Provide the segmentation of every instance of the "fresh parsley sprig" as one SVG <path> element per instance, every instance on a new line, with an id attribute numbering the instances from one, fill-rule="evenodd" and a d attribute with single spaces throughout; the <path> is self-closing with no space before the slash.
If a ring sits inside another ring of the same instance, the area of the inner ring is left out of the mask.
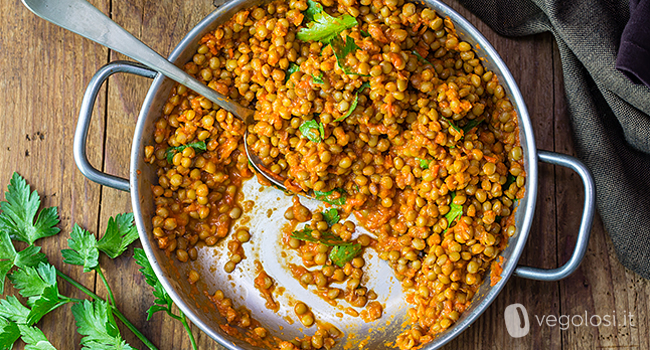
<path id="1" fill-rule="evenodd" d="M 88 349 L 95 350 L 95 349 L 106 350 L 114 349 L 119 350 L 134 350 L 122 338 L 112 313 L 109 305 L 105 301 L 99 300 L 92 302 L 86 300 L 72 306 L 72 312 L 75 318 L 79 334 L 84 336 L 81 340 L 84 349 Z"/>
<path id="2" fill-rule="evenodd" d="M 8 186 L 8 190 L 5 194 L 6 201 L 0 202 L 0 210 L 2 210 L 0 217 L 0 230 L 9 232 L 11 239 L 27 242 L 31 246 L 38 239 L 54 235 L 60 232 L 59 228 L 55 227 L 59 222 L 59 220 L 56 207 L 43 208 L 36 219 L 36 214 L 41 203 L 40 197 L 36 191 L 31 192 L 24 178 L 16 173 L 14 173 Z"/>
<path id="3" fill-rule="evenodd" d="M 148 320 L 152 317 L 154 313 L 161 311 L 165 311 L 169 316 L 177 320 L 181 321 L 189 336 L 193 349 L 197 349 L 197 345 L 186 318 L 185 314 L 179 310 L 179 315 L 174 314 L 172 310 L 173 302 L 171 298 L 168 294 L 155 274 L 151 265 L 146 256 L 144 250 L 137 248 L 134 251 L 134 258 L 138 264 L 142 267 L 139 271 L 143 274 L 147 283 L 154 288 L 153 294 L 155 297 L 154 304 L 149 308 L 147 320 Z"/>
<path id="4" fill-rule="evenodd" d="M 119 318 L 150 350 L 157 350 L 156 346 L 150 341 L 116 308 L 112 292 L 99 266 L 99 251 L 106 253 L 109 257 L 114 258 L 122 254 L 137 237 L 132 214 L 125 214 L 109 219 L 108 227 L 103 237 L 98 242 L 96 237 L 75 224 L 68 243 L 70 248 L 63 253 L 66 263 L 83 266 L 85 271 L 97 271 L 105 285 L 110 297 L 109 303 L 47 262 L 47 258 L 34 243 L 38 239 L 54 235 L 60 231 L 56 226 L 59 220 L 56 207 L 44 209 L 36 216 L 41 201 L 37 192 L 31 190 L 24 178 L 14 172 L 5 196 L 6 200 L 0 204 L 0 287 L 4 285 L 4 279 L 9 274 L 9 278 L 21 295 L 27 299 L 27 306 L 23 305 L 15 296 L 10 295 L 0 301 L 0 349 L 11 349 L 15 341 L 21 337 L 26 344 L 25 349 L 54 349 L 40 330 L 32 326 L 48 313 L 67 303 L 75 304 L 72 310 L 77 323 L 79 333 L 85 336 L 81 342 L 85 349 L 132 349 L 120 336 L 114 317 Z M 75 299 L 63 295 L 59 292 L 57 277 L 66 281 L 90 297 L 93 301 Z M 12 239 L 26 242 L 30 245 L 19 252 L 13 244 Z"/>

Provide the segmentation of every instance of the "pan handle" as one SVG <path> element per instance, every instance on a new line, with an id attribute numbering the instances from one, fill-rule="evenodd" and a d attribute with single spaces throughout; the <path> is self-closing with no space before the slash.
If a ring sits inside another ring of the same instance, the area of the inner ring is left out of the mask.
<path id="1" fill-rule="evenodd" d="M 154 78 L 158 73 L 138 63 L 123 61 L 116 61 L 106 65 L 99 69 L 89 82 L 81 104 L 78 121 L 74 137 L 73 149 L 73 153 L 76 165 L 82 174 L 90 180 L 99 184 L 127 192 L 130 192 L 130 187 L 129 180 L 102 172 L 91 165 L 87 158 L 86 149 L 88 131 L 96 98 L 103 83 L 114 73 L 129 73 L 149 78 Z"/>
<path id="2" fill-rule="evenodd" d="M 547 281 L 555 281 L 563 279 L 575 271 L 578 267 L 583 259 L 586 252 L 595 210 L 595 187 L 593 177 L 588 168 L 579 160 L 574 157 L 562 154 L 539 150 L 538 155 L 539 161 L 551 164 L 563 166 L 571 169 L 578 173 L 583 182 L 584 188 L 584 205 L 578 235 L 572 256 L 563 266 L 553 269 L 544 269 L 525 266 L 519 266 L 515 269 L 514 274 L 516 276 L 534 280 Z"/>

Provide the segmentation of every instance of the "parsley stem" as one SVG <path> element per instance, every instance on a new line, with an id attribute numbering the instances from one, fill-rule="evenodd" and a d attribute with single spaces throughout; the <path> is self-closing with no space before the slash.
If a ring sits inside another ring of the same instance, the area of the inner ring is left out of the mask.
<path id="1" fill-rule="evenodd" d="M 113 314 L 122 321 L 123 324 L 151 350 L 158 350 L 157 347 L 142 334 L 116 307 L 109 305 Z M 56 269 L 56 274 L 58 276 L 72 285 L 94 300 L 106 301 L 93 292 L 62 272 L 58 269 Z"/>
<path id="2" fill-rule="evenodd" d="M 151 350 L 158 350 L 156 346 L 147 339 L 146 336 L 139 331 L 116 307 L 112 306 L 111 305 L 111 309 L 114 315 L 121 320 L 124 325 L 135 335 Z"/>
<path id="3" fill-rule="evenodd" d="M 77 288 L 78 289 L 93 299 L 98 300 L 104 300 L 101 298 L 96 294 L 85 287 L 62 272 L 58 269 L 56 269 L 56 274 L 61 278 Z"/>
<path id="4" fill-rule="evenodd" d="M 110 300 L 111 303 L 114 307 L 116 304 L 113 293 L 101 269 L 98 265 L 95 269 L 100 277 L 107 290 Z"/>
<path id="5" fill-rule="evenodd" d="M 181 321 L 187 332 L 191 342 L 193 350 L 198 350 L 198 348 L 194 337 L 190 327 L 187 321 L 187 319 L 183 312 L 179 310 L 179 312 L 181 317 Z"/>

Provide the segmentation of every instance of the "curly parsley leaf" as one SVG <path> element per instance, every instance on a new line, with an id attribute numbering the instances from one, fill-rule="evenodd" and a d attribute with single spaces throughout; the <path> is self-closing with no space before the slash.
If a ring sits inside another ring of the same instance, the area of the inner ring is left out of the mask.
<path id="1" fill-rule="evenodd" d="M 10 321 L 20 324 L 26 324 L 30 309 L 25 306 L 13 295 L 9 295 L 4 299 L 0 299 L 0 317 L 4 318 Z"/>
<path id="2" fill-rule="evenodd" d="M 415 159 L 419 161 L 420 168 L 423 169 L 429 169 L 430 160 L 428 160 L 420 158 L 417 158 Z"/>
<path id="3" fill-rule="evenodd" d="M 207 149 L 207 145 L 205 141 L 197 141 L 199 142 L 189 143 L 191 144 L 182 145 L 174 147 L 169 147 L 166 151 L 166 157 L 167 161 L 171 164 L 176 153 L 182 152 L 185 148 L 190 147 L 194 149 L 196 151 L 206 151 Z"/>
<path id="4" fill-rule="evenodd" d="M 344 246 L 340 245 L 334 246 L 329 255 L 331 261 L 340 267 L 344 267 L 346 263 L 351 261 L 361 252 L 362 248 L 360 244 L 353 244 Z"/>
<path id="5" fill-rule="evenodd" d="M 124 214 L 118 214 L 114 219 L 113 217 L 109 218 L 107 229 L 104 235 L 97 244 L 97 248 L 113 259 L 121 255 L 128 247 L 133 242 L 138 239 L 138 232 L 133 222 L 134 218 L 133 213 L 128 213 Z"/>
<path id="6" fill-rule="evenodd" d="M 21 336 L 22 340 L 26 343 L 25 350 L 56 350 L 56 348 L 50 343 L 41 330 L 35 327 L 28 326 L 24 325 L 18 325 L 19 333 L 22 337 Z"/>
<path id="7" fill-rule="evenodd" d="M 292 232 L 291 237 L 300 240 L 311 242 L 318 243 L 329 246 L 344 246 L 353 245 L 353 243 L 344 241 L 339 237 L 331 233 L 326 232 L 321 234 L 320 238 L 315 238 L 312 234 L 313 230 L 308 227 L 305 227 L 301 230 Z"/>
<path id="8" fill-rule="evenodd" d="M 3 212 L 0 215 L 0 229 L 8 231 L 12 239 L 18 240 L 29 243 L 30 246 L 38 239 L 54 235 L 58 233 L 60 229 L 54 226 L 59 223 L 59 220 L 56 207 L 45 208 L 41 210 L 37 217 L 36 215 L 41 203 L 40 197 L 36 191 L 30 192 L 30 188 L 25 179 L 15 172 L 8 186 L 8 190 L 5 194 L 6 201 L 0 202 L 0 208 Z"/>
<path id="9" fill-rule="evenodd" d="M 81 344 L 85 349 L 102 350 L 114 349 L 131 350 L 133 349 L 122 339 L 115 321 L 107 303 L 100 300 L 92 302 L 86 300 L 82 303 L 76 304 L 72 306 L 72 312 L 75 318 L 78 333 L 84 336 L 81 340 Z"/>
<path id="10" fill-rule="evenodd" d="M 9 321 L 3 317 L 0 317 L 0 349 L 5 350 L 11 350 L 16 340 L 20 337 L 21 333 L 18 325 L 14 322 Z"/>
<path id="11" fill-rule="evenodd" d="M 296 72 L 299 71 L 300 67 L 300 66 L 295 63 L 291 62 L 289 66 L 286 73 L 285 77 L 285 81 L 284 83 L 286 84 L 290 78 L 291 75 Z"/>
<path id="12" fill-rule="evenodd" d="M 336 189 L 326 192 L 318 191 L 314 191 L 314 195 L 316 199 L 333 205 L 340 206 L 345 205 L 346 201 L 345 191 L 341 189 Z M 341 195 L 337 198 L 331 198 L 335 191 Z"/>
<path id="13" fill-rule="evenodd" d="M 5 278 L 7 274 L 14 265 L 20 268 L 37 266 L 40 262 L 47 262 L 47 258 L 46 255 L 40 252 L 41 247 L 35 246 L 30 246 L 19 252 L 16 251 L 7 232 L 3 231 L 0 231 L 0 295 L 3 291 Z"/>
<path id="14" fill-rule="evenodd" d="M 172 315 L 172 308 L 173 302 L 171 298 L 167 293 L 155 274 L 148 259 L 143 249 L 137 248 L 134 251 L 134 258 L 138 264 L 142 267 L 139 271 L 143 274 L 147 283 L 154 288 L 153 294 L 155 298 L 154 303 L 148 310 L 148 315 L 147 320 L 151 319 L 154 313 L 161 311 L 165 311 L 170 315 Z"/>
<path id="15" fill-rule="evenodd" d="M 433 66 L 431 63 L 422 56 L 415 50 L 412 50 L 413 53 L 418 59 L 420 61 L 423 63 Z"/>
<path id="16" fill-rule="evenodd" d="M 472 119 L 474 120 L 470 120 L 466 125 L 462 127 L 463 133 L 463 135 L 465 135 L 471 131 L 474 128 L 484 121 L 484 119 Z"/>
<path id="17" fill-rule="evenodd" d="M 307 21 L 306 27 L 300 29 L 295 37 L 302 41 L 319 41 L 323 43 L 328 43 L 333 38 L 337 36 L 343 31 L 353 27 L 358 24 L 357 20 L 349 14 L 345 14 L 339 17 L 334 17 L 325 12 L 320 4 L 314 1 L 308 0 L 308 9 L 302 13 Z"/>
<path id="18" fill-rule="evenodd" d="M 356 108 L 358 104 L 359 96 L 360 93 L 367 88 L 371 87 L 370 86 L 368 82 L 364 82 L 360 87 L 356 94 L 354 99 L 349 109 L 346 113 L 346 114 L 336 119 L 335 118 L 335 122 L 341 121 L 349 117 Z"/>
<path id="19" fill-rule="evenodd" d="M 320 143 L 324 137 L 324 126 L 320 123 L 319 123 L 314 120 L 310 120 L 302 123 L 302 124 L 299 128 L 299 130 L 305 138 L 315 143 Z"/>
<path id="20" fill-rule="evenodd" d="M 336 208 L 330 208 L 322 213 L 323 217 L 326 222 L 330 227 L 339 222 L 340 218 L 338 211 Z"/>
<path id="21" fill-rule="evenodd" d="M 451 194 L 451 201 L 449 213 L 445 214 L 445 218 L 447 219 L 448 224 L 448 228 L 452 226 L 452 224 L 456 219 L 462 215 L 463 211 L 463 207 L 462 205 L 454 204 L 453 201 L 457 193 L 453 192 Z"/>
<path id="22" fill-rule="evenodd" d="M 99 253 L 97 249 L 97 241 L 94 235 L 83 229 L 75 223 L 73 229 L 68 240 L 68 246 L 72 249 L 65 249 L 61 251 L 65 263 L 84 267 L 84 272 L 89 272 L 98 266 Z"/>

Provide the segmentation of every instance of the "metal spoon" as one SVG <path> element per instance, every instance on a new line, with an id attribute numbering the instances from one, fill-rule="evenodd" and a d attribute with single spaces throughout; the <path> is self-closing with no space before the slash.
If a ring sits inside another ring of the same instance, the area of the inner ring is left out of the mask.
<path id="1" fill-rule="evenodd" d="M 185 86 L 203 96 L 231 113 L 242 120 L 247 126 L 253 123 L 254 111 L 244 107 L 208 87 L 170 62 L 131 34 L 85 0 L 22 0 L 25 6 L 39 17 L 125 55 L 157 71 L 167 77 Z M 248 131 L 245 132 L 244 141 L 247 156 L 254 168 L 275 185 L 286 191 L 283 178 L 273 173 L 264 167 L 262 161 L 248 149 L 247 139 Z"/>

